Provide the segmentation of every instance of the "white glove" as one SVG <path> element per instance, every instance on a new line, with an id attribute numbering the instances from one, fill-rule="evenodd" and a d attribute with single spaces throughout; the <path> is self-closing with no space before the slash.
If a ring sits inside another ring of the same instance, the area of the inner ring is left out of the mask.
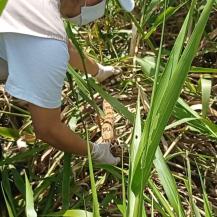
<path id="1" fill-rule="evenodd" d="M 94 76 L 95 78 L 98 82 L 102 82 L 113 75 L 117 75 L 117 74 L 121 73 L 121 69 L 116 68 L 112 66 L 104 66 L 98 63 L 97 64 L 99 68 L 98 73 Z"/>
<path id="2" fill-rule="evenodd" d="M 93 161 L 97 162 L 98 163 L 102 163 L 116 165 L 120 162 L 120 158 L 118 157 L 114 157 L 111 152 L 110 149 L 110 144 L 108 143 L 103 143 L 99 144 L 95 143 L 92 143 L 92 151 L 91 153 Z"/>

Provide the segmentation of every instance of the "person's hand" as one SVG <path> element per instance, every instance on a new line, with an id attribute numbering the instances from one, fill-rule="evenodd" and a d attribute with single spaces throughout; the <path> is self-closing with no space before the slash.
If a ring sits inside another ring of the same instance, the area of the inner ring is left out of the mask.
<path id="1" fill-rule="evenodd" d="M 118 157 L 114 157 L 111 152 L 110 149 L 110 144 L 108 143 L 103 143 L 99 144 L 95 143 L 92 143 L 92 151 L 91 153 L 93 161 L 97 163 L 102 163 L 116 165 L 120 162 L 120 158 Z"/>
<path id="2" fill-rule="evenodd" d="M 116 75 L 122 72 L 123 71 L 119 68 L 112 66 L 105 66 L 98 63 L 99 64 L 97 64 L 99 68 L 98 72 L 94 77 L 98 82 L 102 82 L 108 78 L 114 75 Z"/>

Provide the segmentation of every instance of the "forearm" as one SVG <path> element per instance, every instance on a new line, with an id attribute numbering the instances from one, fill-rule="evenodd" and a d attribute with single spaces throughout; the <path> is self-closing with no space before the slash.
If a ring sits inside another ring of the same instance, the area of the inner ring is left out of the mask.
<path id="1" fill-rule="evenodd" d="M 60 112 L 61 112 L 60 108 L 50 109 L 40 107 L 30 103 L 28 103 L 28 108 L 31 114 L 32 119 L 35 132 L 37 138 L 53 146 L 58 149 L 59 149 L 68 153 L 74 154 L 82 156 L 88 156 L 88 146 L 86 142 L 81 137 L 70 130 L 70 128 L 61 122 L 60 116 Z M 90 151 L 93 159 L 97 162 L 104 163 L 108 163 L 116 165 L 120 159 L 113 156 L 110 151 L 110 145 L 105 143 L 100 145 L 95 143 L 89 143 L 90 147 Z"/>
<path id="2" fill-rule="evenodd" d="M 68 49 L 70 57 L 69 62 L 69 64 L 75 68 L 81 70 L 79 71 L 85 72 L 85 71 L 82 59 L 79 53 L 75 47 L 74 47 L 70 41 L 68 43 Z M 84 54 L 84 61 L 86 68 L 87 72 L 93 76 L 95 76 L 98 72 L 99 68 L 95 60 L 91 58 Z"/>
<path id="3" fill-rule="evenodd" d="M 45 141 L 56 148 L 66 152 L 83 156 L 87 156 L 87 143 L 76 134 L 70 130 L 67 126 L 60 122 L 54 125 L 47 134 L 46 138 L 43 139 L 47 141 Z"/>

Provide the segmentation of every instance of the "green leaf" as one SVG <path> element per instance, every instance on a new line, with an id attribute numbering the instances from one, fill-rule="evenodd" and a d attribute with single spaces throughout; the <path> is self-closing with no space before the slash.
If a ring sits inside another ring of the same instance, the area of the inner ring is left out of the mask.
<path id="1" fill-rule="evenodd" d="M 207 114 L 209 108 L 209 104 L 211 93 L 212 83 L 210 79 L 206 79 L 202 78 L 201 80 L 201 84 L 202 98 L 202 114 L 204 118 L 205 116 L 206 118 Z"/>
<path id="2" fill-rule="evenodd" d="M 80 94 L 93 108 L 97 111 L 99 111 L 100 110 L 95 102 L 95 101 L 92 100 L 90 96 L 91 93 L 90 93 L 87 83 L 83 80 L 85 79 L 82 79 L 81 75 L 80 75 L 70 66 L 69 65 L 68 70 L 69 74 L 74 78 L 77 85 L 79 89 L 80 90 L 81 90 Z"/>
<path id="3" fill-rule="evenodd" d="M 197 67 L 192 67 L 190 70 L 191 73 L 206 73 L 207 74 L 208 73 L 213 74 L 217 74 L 217 69 L 213 68 L 209 68 Z"/>
<path id="4" fill-rule="evenodd" d="M 182 54 L 181 51 L 183 46 L 184 40 L 181 40 L 181 45 L 178 46 L 179 49 L 175 50 L 170 54 L 172 55 L 171 60 L 174 60 L 175 56 L 177 60 L 168 68 L 167 66 L 165 73 L 167 77 L 163 81 L 159 80 L 157 86 L 157 94 L 154 93 L 153 101 L 147 119 L 144 129 L 144 131 L 141 142 L 141 146 L 142 150 L 137 157 L 137 166 L 134 172 L 133 186 L 133 190 L 136 195 L 143 189 L 149 177 L 155 153 L 158 146 L 165 127 L 172 112 L 174 106 L 179 96 L 185 80 L 188 73 L 190 69 L 192 61 L 197 51 L 204 29 L 209 17 L 212 7 L 214 1 L 210 0 L 206 4 L 198 22 Z M 188 23 L 186 20 L 184 23 L 185 28 L 181 29 L 186 33 L 187 31 Z M 137 180 L 143 180 L 142 188 Z M 141 175 L 141 169 L 144 170 L 144 176 Z M 191 10 L 195 7 L 192 1 Z M 176 52 L 181 55 L 180 58 Z M 188 15 L 187 20 L 190 19 Z M 182 32 L 179 34 L 181 35 L 184 33 Z M 177 41 L 180 37 L 178 35 Z"/>
<path id="5" fill-rule="evenodd" d="M 204 182 L 202 178 L 202 175 L 201 174 L 198 166 L 197 163 L 196 163 L 200 179 L 202 187 L 203 193 L 204 208 L 205 212 L 205 216 L 207 217 L 211 217 L 213 216 L 211 204 L 209 203 L 208 196 L 206 192 L 206 190 Z"/>
<path id="6" fill-rule="evenodd" d="M 160 210 L 162 214 L 165 214 L 162 216 L 168 216 L 168 215 L 164 213 L 167 212 L 168 213 L 170 217 L 175 217 L 175 213 L 171 210 L 173 210 L 169 203 L 168 199 L 163 196 L 164 192 L 161 192 L 160 188 L 159 190 L 158 188 L 151 179 L 149 179 L 148 184 L 148 185 L 151 189 L 154 195 L 159 203 L 157 206 L 158 207 L 160 206 L 161 209 Z M 165 209 L 165 212 L 163 212 L 162 208 L 163 209 Z"/>
<path id="7" fill-rule="evenodd" d="M 0 17 L 7 3 L 7 0 L 0 0 Z"/>
<path id="8" fill-rule="evenodd" d="M 122 179 L 122 175 L 121 172 L 122 174 L 122 169 L 118 167 L 112 165 L 106 164 L 98 164 L 94 165 L 94 168 L 100 168 L 105 170 L 111 174 L 116 178 L 120 180 Z M 127 174 L 127 172 L 128 171 L 124 170 L 124 173 Z"/>
<path id="9" fill-rule="evenodd" d="M 20 174 L 15 168 L 12 168 L 11 171 L 14 181 L 14 183 L 19 191 L 23 194 L 23 197 L 25 197 L 25 189 L 22 187 L 25 186 L 25 183 Z"/>
<path id="10" fill-rule="evenodd" d="M 18 139 L 19 137 L 19 131 L 15 129 L 3 127 L 0 127 L 0 136 L 2 136 L 4 138 L 14 139 Z"/>
<path id="11" fill-rule="evenodd" d="M 81 210 L 69 210 L 65 211 L 62 211 L 54 213 L 43 215 L 41 216 L 54 217 L 93 217 L 93 214 L 87 211 Z"/>
<path id="12" fill-rule="evenodd" d="M 2 171 L 2 185 L 4 189 L 7 199 L 7 200 L 10 205 L 12 211 L 15 216 L 16 213 L 15 204 L 14 197 L 13 197 L 10 183 L 9 179 L 8 170 L 6 169 L 7 167 Z"/>
<path id="13" fill-rule="evenodd" d="M 34 156 L 35 154 L 44 150 L 47 149 L 48 146 L 46 145 L 42 145 L 44 146 L 35 147 L 25 152 L 21 153 L 18 154 L 12 157 L 11 156 L 9 157 L 4 158 L 6 159 L 0 160 L 0 166 L 11 164 L 13 164 L 15 162 L 21 161 L 25 161 L 26 159 L 24 158 L 28 158 Z"/>
<path id="14" fill-rule="evenodd" d="M 63 171 L 63 175 L 62 190 L 62 198 L 63 208 L 64 210 L 69 209 L 70 205 L 70 184 L 72 172 L 71 165 L 71 159 L 72 155 L 68 153 L 64 153 Z"/>
<path id="15" fill-rule="evenodd" d="M 37 214 L 34 208 L 34 201 L 32 188 L 30 184 L 27 176 L 25 172 L 25 176 L 26 190 L 26 205 L 25 209 L 26 215 L 28 217 L 37 217 Z"/>
<path id="16" fill-rule="evenodd" d="M 3 194 L 7 208 L 9 217 L 14 217 L 12 210 L 8 201 L 5 194 L 4 189 L 2 185 L 2 184 L 1 182 L 1 186 Z"/>
<path id="17" fill-rule="evenodd" d="M 123 217 L 124 215 L 125 217 L 125 212 L 124 205 L 122 204 L 117 204 L 117 206 Z"/>
<path id="18" fill-rule="evenodd" d="M 137 63 L 141 66 L 142 70 L 147 77 L 154 77 L 155 73 L 156 62 L 156 58 L 152 56 L 146 56 L 143 58 L 142 59 L 137 57 L 136 59 Z"/>
<path id="19" fill-rule="evenodd" d="M 93 167 L 91 155 L 90 145 L 89 141 L 87 141 L 88 151 L 88 161 L 90 176 L 91 188 L 93 200 L 93 217 L 100 217 L 99 203 L 98 200 L 97 194 L 96 185 L 94 177 Z M 88 139 L 88 134 L 87 137 Z"/>
<path id="20" fill-rule="evenodd" d="M 217 126 L 208 119 L 205 119 L 203 118 L 189 106 L 188 106 L 186 102 L 180 98 L 179 98 L 176 104 L 174 109 L 173 114 L 175 117 L 181 120 L 186 120 L 186 118 L 190 121 L 186 122 L 194 129 L 198 131 L 203 134 L 207 135 L 213 138 L 217 138 Z M 194 118 L 191 120 L 190 119 L 190 118 Z M 194 119 L 195 117 L 195 120 L 193 120 Z"/>
<path id="21" fill-rule="evenodd" d="M 186 158 L 185 156 L 187 163 L 187 170 L 188 180 L 186 181 L 185 182 L 186 187 L 188 191 L 189 199 L 192 211 L 194 212 L 195 216 L 196 217 L 201 217 L 201 215 L 199 211 L 199 209 L 194 201 L 192 191 L 192 179 L 191 175 L 192 173 L 190 163 L 189 156 L 188 158 L 189 153 L 190 152 L 186 151 Z"/>
<path id="22" fill-rule="evenodd" d="M 156 169 L 162 185 L 165 191 L 170 203 L 174 209 L 175 213 L 176 211 L 177 216 L 185 216 L 184 208 L 182 206 L 181 201 L 176 184 L 175 180 L 172 175 L 163 157 L 163 155 L 159 147 L 158 146 L 155 156 L 154 164 Z"/>
<path id="23" fill-rule="evenodd" d="M 197 120 L 201 118 L 192 117 L 194 118 L 186 118 L 180 119 L 180 120 L 173 123 L 169 125 L 164 129 L 166 130 L 170 130 L 168 129 L 174 128 L 182 124 L 187 123 L 193 120 Z"/>
<path id="24" fill-rule="evenodd" d="M 145 36 L 145 39 L 148 39 L 157 29 L 163 22 L 164 20 L 164 15 L 166 19 L 173 15 L 175 13 L 187 3 L 185 2 L 181 4 L 176 7 L 169 7 L 158 16 L 157 17 L 154 23 L 150 29 Z"/>
<path id="25" fill-rule="evenodd" d="M 131 123 L 133 123 L 134 119 L 134 114 L 130 112 L 127 108 L 114 97 L 113 97 L 110 95 L 105 91 L 103 89 L 100 85 L 97 85 L 95 81 L 92 79 L 90 79 L 90 83 L 91 87 L 93 87 L 105 100 L 109 102 L 116 111 L 117 112 L 126 118 L 130 120 Z"/>
<path id="26" fill-rule="evenodd" d="M 143 195 L 138 196 L 136 197 L 133 191 L 132 190 L 132 186 L 133 172 L 135 163 L 135 159 L 139 148 L 139 143 L 141 139 L 141 123 L 140 104 L 140 92 L 139 90 L 137 102 L 136 116 L 135 120 L 134 127 L 130 149 L 130 164 L 128 182 L 129 182 L 128 189 L 128 198 L 129 198 L 127 214 L 128 217 L 136 217 L 138 213 L 138 209 L 135 209 L 140 205 L 141 205 L 140 210 L 142 210 L 142 208 L 144 213 L 144 205 L 145 204 L 139 203 L 139 200 L 143 199 Z"/>
<path id="27" fill-rule="evenodd" d="M 190 130 L 194 130 L 211 137 L 217 138 L 217 126 L 211 122 L 207 117 L 206 121 L 186 103 L 183 99 L 179 98 L 174 108 L 173 112 L 173 116 L 180 120 L 166 127 L 166 130 L 170 129 L 171 127 L 175 127 L 181 124 L 186 123 L 191 126 Z M 154 72 L 154 68 L 156 67 L 156 59 L 151 56 L 147 56 L 142 59 L 138 58 L 137 57 L 137 62 L 141 67 L 146 76 L 153 76 Z M 211 73 L 209 70 L 213 71 L 214 69 L 201 68 L 197 70 L 203 70 L 204 73 Z M 197 67 L 192 67 L 195 68 Z"/>

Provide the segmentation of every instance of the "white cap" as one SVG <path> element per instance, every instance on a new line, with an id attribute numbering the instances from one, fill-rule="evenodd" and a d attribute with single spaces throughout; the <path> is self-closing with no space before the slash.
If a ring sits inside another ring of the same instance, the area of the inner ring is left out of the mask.
<path id="1" fill-rule="evenodd" d="M 135 4 L 134 0 L 118 0 L 123 9 L 127 11 L 127 12 L 131 12 L 134 8 L 135 6 Z"/>

